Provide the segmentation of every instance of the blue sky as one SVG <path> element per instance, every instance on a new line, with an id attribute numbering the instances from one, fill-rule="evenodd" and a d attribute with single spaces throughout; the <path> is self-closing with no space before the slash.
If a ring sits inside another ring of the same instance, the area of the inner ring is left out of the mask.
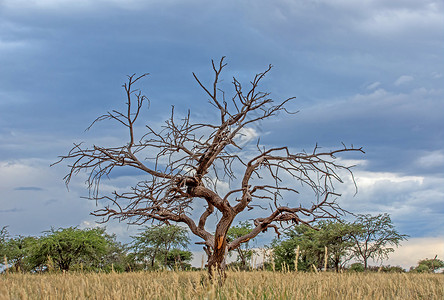
<path id="1" fill-rule="evenodd" d="M 300 112 L 292 117 L 281 117 L 254 130 L 265 145 L 287 145 L 297 150 L 313 148 L 316 143 L 327 148 L 339 147 L 341 142 L 363 147 L 367 154 L 345 157 L 357 163 L 355 174 L 359 190 L 357 196 L 348 181 L 342 188 L 343 197 L 338 202 L 347 209 L 357 213 L 390 213 L 398 230 L 414 239 L 444 238 L 444 2 L 429 0 L 299 1 L 277 0 L 226 1 L 50 0 L 0 0 L 0 226 L 8 225 L 11 234 L 34 235 L 52 227 L 89 226 L 97 220 L 88 214 L 96 205 L 80 198 L 88 194 L 81 176 L 73 181 L 68 192 L 62 180 L 67 170 L 66 165 L 48 166 L 69 150 L 73 142 L 114 143 L 124 138 L 123 132 L 103 123 L 88 132 L 83 131 L 95 118 L 109 110 L 123 107 L 124 97 L 121 86 L 129 74 L 150 72 L 149 76 L 139 86 L 151 100 L 149 122 L 158 124 L 169 115 L 171 105 L 184 114 L 188 108 L 197 119 L 212 113 L 207 99 L 191 76 L 193 71 L 207 83 L 211 80 L 210 60 L 226 56 L 228 65 L 224 76 L 228 93 L 232 75 L 245 82 L 271 64 L 275 67 L 264 82 L 264 88 L 277 100 L 293 96 L 298 97 L 291 107 Z M 136 230 L 115 222 L 108 224 L 108 229 L 123 238 Z M 131 177 L 120 173 L 121 184 L 131 183 Z M 444 256 L 441 243 L 435 253 Z"/>

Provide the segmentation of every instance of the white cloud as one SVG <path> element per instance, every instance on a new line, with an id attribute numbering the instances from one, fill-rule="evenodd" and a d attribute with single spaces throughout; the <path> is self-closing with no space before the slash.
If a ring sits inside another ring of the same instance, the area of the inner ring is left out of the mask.
<path id="1" fill-rule="evenodd" d="M 78 8 L 90 6 L 94 1 L 88 0 L 80 0 L 76 1 L 70 0 L 4 0 L 2 5 L 10 9 L 27 9 L 32 8 L 43 9 L 64 8 L 71 7 L 69 8 L 76 7 Z"/>
<path id="2" fill-rule="evenodd" d="M 102 9 L 105 7 L 114 6 L 123 9 L 134 9 L 146 6 L 156 5 L 167 6 L 181 3 L 177 0 L 4 0 L 1 4 L 6 8 L 12 10 L 32 10 L 53 11 L 57 11 L 67 13 L 86 11 L 94 9 Z"/>
<path id="3" fill-rule="evenodd" d="M 355 39 L 363 36 L 375 38 L 379 40 L 391 37 L 399 38 L 403 35 L 410 35 L 420 33 L 424 35 L 437 35 L 439 28 L 444 28 L 444 20 L 442 16 L 442 4 L 437 0 L 414 1 L 377 1 L 373 0 L 357 1 L 350 0 L 332 1 L 327 0 L 315 1 L 298 1 L 279 0 L 275 1 L 258 1 L 247 7 L 251 11 L 249 14 L 253 20 L 264 25 L 263 30 L 273 30 L 274 26 L 286 25 L 281 30 L 293 29 L 299 31 L 299 24 L 310 22 L 311 36 L 322 36 L 329 40 L 328 33 L 341 34 L 342 29 L 347 32 L 347 40 L 351 35 L 356 34 Z M 307 37 L 300 41 L 307 42 Z"/>
<path id="4" fill-rule="evenodd" d="M 98 223 L 90 221 L 85 220 L 81 222 L 79 226 L 80 229 L 93 228 L 100 227 Z"/>
<path id="5" fill-rule="evenodd" d="M 343 208 L 351 212 L 360 214 L 364 213 L 374 215 L 382 213 L 389 213 L 397 229 L 402 233 L 417 237 L 428 235 L 435 235 L 441 232 L 444 225 L 444 211 L 442 207 L 442 199 L 444 199 L 444 178 L 437 177 L 432 175 L 404 175 L 396 173 L 386 172 L 374 172 L 359 170 L 355 170 L 354 175 L 358 188 L 358 192 L 355 196 L 355 191 L 351 183 L 347 180 L 339 192 L 344 195 L 337 201 Z"/>
<path id="6" fill-rule="evenodd" d="M 354 175 L 358 178 L 356 180 L 360 188 L 365 189 L 369 189 L 374 187 L 384 182 L 393 183 L 393 184 L 402 183 L 417 184 L 421 185 L 425 179 L 420 176 L 404 176 L 393 173 L 383 172 L 358 172 Z"/>
<path id="7" fill-rule="evenodd" d="M 437 254 L 439 259 L 444 259 L 444 236 L 439 237 L 410 238 L 406 241 L 401 242 L 400 247 L 396 248 L 394 252 L 390 255 L 388 260 L 383 262 L 384 265 L 400 266 L 404 268 L 404 269 L 408 269 L 412 266 L 416 266 L 419 260 L 426 259 L 426 258 L 433 259 Z"/>
<path id="8" fill-rule="evenodd" d="M 366 92 L 354 95 L 348 98 L 336 99 L 319 103 L 303 109 L 295 121 L 304 124 L 321 123 L 330 128 L 330 131 L 350 130 L 349 124 L 366 123 L 381 140 L 378 142 L 384 142 L 382 139 L 390 137 L 390 141 L 386 141 L 390 144 L 395 135 L 402 135 L 406 133 L 406 129 L 414 131 L 415 127 L 424 130 L 423 122 L 440 122 L 442 119 L 442 112 L 444 108 L 444 102 L 441 100 L 443 96 L 443 90 L 435 89 L 420 88 L 414 89 L 407 93 L 398 93 L 380 88 Z M 424 132 L 425 135 L 430 132 Z M 341 122 L 337 121 L 341 118 Z"/>
<path id="9" fill-rule="evenodd" d="M 432 151 L 420 157 L 416 162 L 416 164 L 420 167 L 424 168 L 437 167 L 444 167 L 444 152 L 442 151 Z"/>
<path id="10" fill-rule="evenodd" d="M 23 186 L 31 186 L 40 187 L 46 184 L 48 177 L 52 177 L 51 176 L 49 168 L 49 163 L 45 162 L 41 160 L 33 160 L 30 159 L 26 160 L 22 160 L 9 162 L 7 161 L 0 161 L 0 190 L 4 191 L 11 190 L 18 187 Z M 47 168 L 40 168 L 46 163 Z"/>
<path id="11" fill-rule="evenodd" d="M 443 74 L 438 72 L 434 72 L 430 75 L 432 75 L 432 78 L 437 79 L 438 79 L 442 78 Z"/>
<path id="12" fill-rule="evenodd" d="M 94 203 L 84 200 L 80 198 L 79 188 L 74 184 L 68 192 L 62 180 L 65 170 L 56 167 L 52 168 L 49 167 L 50 162 L 42 159 L 24 159 L 12 161 L 0 161 L 0 206 L 5 211 L 10 211 L 0 213 L 0 226 L 8 225 L 12 234 L 33 235 L 40 234 L 42 231 L 50 229 L 52 225 L 57 228 L 62 227 L 76 226 L 80 223 L 82 216 L 87 215 L 94 209 Z"/>
<path id="13" fill-rule="evenodd" d="M 249 142 L 255 139 L 259 136 L 259 133 L 253 128 L 250 127 L 246 128 L 242 128 L 238 134 L 236 136 L 236 143 L 241 147 L 245 145 Z"/>
<path id="14" fill-rule="evenodd" d="M 393 83 L 397 86 L 399 86 L 412 81 L 415 79 L 411 76 L 407 75 L 403 75 L 401 76 Z"/>
<path id="15" fill-rule="evenodd" d="M 0 38 L 0 51 L 10 51 L 15 50 L 26 47 L 29 45 L 27 42 L 23 41 L 9 41 L 1 40 Z"/>
<path id="16" fill-rule="evenodd" d="M 380 86 L 382 84 L 379 82 L 375 82 L 371 84 L 369 84 L 366 88 L 366 89 L 371 90 L 373 90 Z"/>
<path id="17" fill-rule="evenodd" d="M 356 24 L 357 28 L 370 34 L 382 36 L 391 36 L 398 35 L 405 33 L 407 34 L 417 30 L 425 30 L 435 28 L 441 28 L 444 24 L 441 12 L 441 5 L 438 1 L 428 0 L 430 1 L 405 3 L 404 2 L 394 3 L 390 1 L 367 1 L 367 5 L 359 5 L 355 6 L 363 18 Z"/>

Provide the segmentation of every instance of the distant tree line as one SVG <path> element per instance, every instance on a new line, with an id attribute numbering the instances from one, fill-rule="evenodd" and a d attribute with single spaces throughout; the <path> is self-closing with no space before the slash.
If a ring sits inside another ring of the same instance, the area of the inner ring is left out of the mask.
<path id="1" fill-rule="evenodd" d="M 52 228 L 39 237 L 27 236 L 10 237 L 7 227 L 2 228 L 0 232 L 0 255 L 2 259 L 0 266 L 3 271 L 28 272 L 67 271 L 71 270 L 86 271 L 103 271 L 107 272 L 114 271 L 120 272 L 156 269 L 184 269 L 191 268 L 190 262 L 192 258 L 192 253 L 187 248 L 189 241 L 186 229 L 176 226 L 162 226 L 147 227 L 133 238 L 132 242 L 128 244 L 123 244 L 117 241 L 115 234 L 110 235 L 102 228 L 93 228 L 81 229 L 74 227 L 56 229 Z"/>
<path id="2" fill-rule="evenodd" d="M 366 215 L 359 215 L 354 222 L 347 222 L 339 219 L 322 221 L 311 227 L 302 224 L 293 227 L 284 232 L 284 239 L 275 239 L 272 243 L 273 255 L 272 260 L 278 270 L 285 268 L 294 270 L 297 263 L 297 269 L 301 271 L 331 269 L 337 272 L 344 268 L 347 263 L 354 260 L 365 270 L 369 268 L 368 264 L 370 259 L 383 262 L 401 241 L 406 239 L 407 235 L 400 234 L 394 227 L 388 214 L 381 214 L 376 216 Z"/>
<path id="3" fill-rule="evenodd" d="M 318 222 L 309 226 L 302 224 L 293 226 L 284 231 L 283 237 L 276 239 L 264 250 L 262 259 L 264 262 L 261 267 L 270 270 L 288 270 L 309 271 L 332 270 L 338 272 L 346 270 L 359 272 L 364 271 L 393 272 L 404 272 L 405 270 L 398 266 L 369 266 L 370 260 L 382 263 L 394 251 L 394 247 L 399 246 L 400 242 L 407 239 L 407 235 L 401 234 L 396 230 L 388 214 L 381 214 L 374 216 L 368 215 L 358 215 L 352 223 L 338 219 L 331 219 Z M 423 259 L 418 262 L 418 266 L 409 268 L 411 272 L 433 272 L 444 267 L 443 261 L 436 257 L 432 259 Z M 240 269 L 251 269 L 251 264 L 247 262 L 253 257 L 253 249 L 238 249 L 246 254 L 238 254 L 238 259 L 230 265 Z M 252 229 L 247 222 L 242 222 L 230 229 L 229 236 L 236 237 L 237 232 L 244 234 Z"/>
<path id="4" fill-rule="evenodd" d="M 147 270 L 168 269 L 191 270 L 192 253 L 187 249 L 190 242 L 186 228 L 174 225 L 144 227 L 127 245 L 118 242 L 115 235 L 106 233 L 104 228 L 79 229 L 75 227 L 48 230 L 38 237 L 11 237 L 4 226 L 0 232 L 0 254 L 4 261 L 0 265 L 4 271 L 25 272 L 70 271 L 68 270 L 85 271 L 123 272 Z M 241 270 L 248 270 L 257 267 L 270 270 L 309 271 L 331 270 L 337 272 L 345 270 L 352 271 L 404 272 L 403 268 L 396 266 L 369 266 L 369 260 L 383 262 L 407 235 L 400 234 L 394 227 L 388 214 L 381 214 L 376 216 L 366 215 L 358 215 L 354 222 L 348 222 L 339 219 L 320 221 L 311 227 L 301 223 L 285 230 L 282 239 L 275 239 L 263 252 L 262 266 L 252 263 L 253 257 L 261 254 L 250 245 L 254 238 L 227 254 L 236 259 L 228 266 Z M 444 267 L 444 262 L 436 257 L 432 259 L 419 260 L 417 267 L 410 267 L 410 272 L 433 272 Z M 247 220 L 229 228 L 227 240 L 233 240 L 249 233 L 254 228 Z"/>

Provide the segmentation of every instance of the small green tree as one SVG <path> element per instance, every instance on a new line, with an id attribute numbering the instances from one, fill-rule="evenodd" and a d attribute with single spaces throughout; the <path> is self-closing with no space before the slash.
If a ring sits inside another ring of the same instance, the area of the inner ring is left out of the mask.
<path id="1" fill-rule="evenodd" d="M 366 270 L 368 267 L 368 260 L 371 259 L 382 261 L 387 258 L 390 253 L 394 251 L 393 245 L 397 247 L 402 240 L 406 240 L 408 235 L 401 234 L 396 231 L 389 215 L 385 213 L 374 216 L 368 214 L 366 215 L 359 215 L 354 224 L 359 228 L 358 232 L 352 235 L 354 241 L 353 252 L 356 259 L 364 264 Z"/>
<path id="2" fill-rule="evenodd" d="M 444 267 L 444 261 L 439 259 L 438 259 L 436 255 L 434 259 L 424 259 L 419 261 L 417 266 L 410 269 L 411 272 L 424 273 L 433 273 L 437 270 Z"/>
<path id="3" fill-rule="evenodd" d="M 52 229 L 46 232 L 39 240 L 31 259 L 35 267 L 45 265 L 49 256 L 54 263 L 56 267 L 63 271 L 67 271 L 75 264 L 84 263 L 91 264 L 100 260 L 106 252 L 108 243 L 104 235 L 104 229 L 99 228 L 87 229 L 83 230 L 73 227 L 68 228 Z"/>
<path id="4" fill-rule="evenodd" d="M 273 258 L 275 266 L 277 270 L 281 270 L 285 263 L 290 269 L 294 269 L 295 254 L 295 250 L 301 243 L 299 238 L 301 233 L 298 230 L 303 228 L 294 228 L 283 233 L 287 238 L 283 240 L 274 239 L 270 247 L 273 249 Z M 298 270 L 306 270 L 310 266 L 310 262 L 306 262 L 307 258 L 305 255 L 305 251 L 301 249 L 301 254 L 299 257 Z"/>
<path id="5" fill-rule="evenodd" d="M 322 267 L 325 248 L 324 244 L 319 237 L 319 232 L 314 228 L 304 225 L 299 225 L 287 230 L 284 234 L 288 238 L 282 241 L 275 239 L 272 244 L 273 250 L 274 261 L 277 269 L 280 270 L 285 266 L 291 269 L 294 269 L 294 262 L 296 258 L 295 251 L 299 245 L 299 251 L 298 270 L 303 271 L 311 270 L 313 264 L 318 268 Z"/>
<path id="6" fill-rule="evenodd" d="M 332 221 L 332 220 L 318 222 L 320 223 L 315 227 L 318 229 L 314 234 L 319 250 L 324 254 L 326 246 L 328 250 L 328 261 L 327 265 L 333 267 L 337 273 L 341 267 L 347 260 L 351 258 L 350 253 L 350 249 L 353 245 L 352 234 L 356 233 L 359 229 L 356 225 L 339 220 Z"/>
<path id="7" fill-rule="evenodd" d="M 190 241 L 187 233 L 187 229 L 176 225 L 162 225 L 158 226 L 147 227 L 138 235 L 131 237 L 134 239 L 130 248 L 133 251 L 135 260 L 143 264 L 147 261 L 149 262 L 149 268 L 156 268 L 156 262 L 165 267 L 168 267 L 168 255 L 171 250 L 176 249 L 186 249 Z"/>
<path id="8" fill-rule="evenodd" d="M 325 263 L 325 249 L 327 246 L 327 266 L 338 271 L 343 263 L 350 257 L 350 249 L 353 245 L 352 236 L 358 229 L 355 225 L 339 220 L 332 221 L 321 221 L 313 227 L 305 225 L 298 225 L 289 230 L 285 234 L 287 239 L 283 241 L 275 240 L 273 244 L 275 262 L 277 266 L 284 264 L 290 267 L 290 269 L 294 268 L 295 250 L 299 245 L 300 251 L 298 266 L 298 270 L 309 270 L 314 264 L 317 268 L 321 268 Z"/>
<path id="9" fill-rule="evenodd" d="M 183 270 L 189 269 L 191 268 L 191 264 L 190 263 L 193 257 L 192 252 L 185 250 L 175 249 L 173 249 L 167 253 L 166 266 L 171 269 L 175 269 L 175 268 Z"/>
<path id="10" fill-rule="evenodd" d="M 34 237 L 29 237 L 19 236 L 14 238 L 10 237 L 6 227 L 3 227 L 0 233 L 0 249 L 1 263 L 3 267 L 17 272 L 20 271 L 24 272 L 29 271 L 33 268 L 29 260 L 29 257 L 32 253 L 34 247 L 38 240 Z M 9 265 L 5 265 L 4 257 Z"/>
<path id="11" fill-rule="evenodd" d="M 236 248 L 229 252 L 230 256 L 234 250 L 237 254 L 237 258 L 236 262 L 240 268 L 240 269 L 244 270 L 248 268 L 247 263 L 252 257 L 255 251 L 250 248 L 250 241 L 253 241 L 254 239 L 250 240 L 241 244 Z M 227 241 L 230 242 L 236 239 L 246 235 L 252 231 L 253 227 L 247 220 L 243 222 L 239 222 L 239 224 L 230 228 L 227 233 Z"/>

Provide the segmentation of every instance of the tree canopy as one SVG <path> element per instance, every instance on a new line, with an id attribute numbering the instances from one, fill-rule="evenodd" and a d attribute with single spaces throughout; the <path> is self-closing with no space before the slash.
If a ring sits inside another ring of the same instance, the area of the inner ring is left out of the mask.
<path id="1" fill-rule="evenodd" d="M 32 262 L 30 260 L 29 254 L 35 247 L 37 243 L 37 239 L 34 237 L 29 237 L 19 236 L 14 238 L 10 237 L 6 227 L 3 227 L 0 233 L 0 256 L 2 260 L 0 264 L 7 268 L 10 266 L 16 271 L 24 271 L 24 272 L 32 270 L 33 268 Z M 7 263 L 9 265 L 4 265 Z"/>
<path id="2" fill-rule="evenodd" d="M 320 270 L 325 264 L 325 250 L 327 247 L 327 267 L 334 268 L 337 272 L 350 258 L 350 250 L 354 243 L 352 239 L 352 234 L 358 231 L 358 226 L 343 221 L 337 220 L 332 221 L 328 220 L 319 222 L 312 227 L 303 224 L 292 228 L 286 231 L 284 240 L 274 240 L 272 246 L 274 253 L 274 258 L 277 269 L 281 269 L 284 265 L 294 270 L 296 255 L 295 251 L 299 246 L 298 270 L 306 271 L 311 269 L 313 265 Z"/>
<path id="3" fill-rule="evenodd" d="M 98 228 L 80 230 L 74 227 L 68 227 L 70 228 L 52 229 L 46 232 L 44 236 L 39 239 L 38 247 L 34 253 L 32 260 L 35 265 L 41 265 L 47 262 L 48 257 L 50 257 L 56 266 L 61 270 L 68 271 L 74 263 L 81 263 L 82 259 L 96 261 L 100 259 L 100 257 L 106 253 L 107 241 L 104 235 L 104 229 Z"/>
<path id="4" fill-rule="evenodd" d="M 187 229 L 176 225 L 161 225 L 157 226 L 145 227 L 145 229 L 137 235 L 132 237 L 133 241 L 130 248 L 133 252 L 136 260 L 142 263 L 148 260 L 150 269 L 153 269 L 157 267 L 156 262 L 161 266 L 170 267 L 174 266 L 177 261 L 181 266 L 191 260 L 192 256 L 190 252 L 186 250 L 190 241 Z"/>
<path id="5" fill-rule="evenodd" d="M 395 228 L 389 215 L 385 213 L 373 216 L 369 214 L 359 215 L 354 224 L 360 228 L 360 230 L 352 235 L 354 242 L 353 252 L 355 257 L 364 264 L 364 268 L 367 269 L 369 259 L 380 260 L 386 259 L 390 253 L 394 251 L 393 245 L 397 247 L 402 240 L 406 240 L 409 235 L 400 234 Z"/>
<path id="6" fill-rule="evenodd" d="M 230 252 L 229 254 L 235 251 L 237 255 L 237 259 L 236 262 L 240 268 L 243 270 L 247 269 L 247 262 L 251 260 L 254 252 L 250 247 L 250 243 L 253 239 L 239 245 L 235 250 Z M 229 242 L 246 235 L 250 233 L 253 228 L 252 224 L 247 221 L 239 222 L 239 224 L 230 228 L 227 233 L 227 239 Z"/>
<path id="7" fill-rule="evenodd" d="M 435 258 L 431 259 L 423 259 L 419 261 L 417 266 L 415 267 L 411 267 L 410 271 L 414 272 L 423 273 L 433 273 L 438 270 L 442 268 L 444 268 L 444 261 L 440 259 L 438 259 L 436 255 Z"/>
<path id="8" fill-rule="evenodd" d="M 115 235 L 108 235 L 104 228 L 80 229 L 74 227 L 56 229 L 52 228 L 44 232 L 42 236 L 36 237 L 31 236 L 25 237 L 21 236 L 15 237 L 10 237 L 5 228 L 2 232 L 0 247 L 0 255 L 5 258 L 5 262 L 2 262 L 5 268 L 10 270 L 26 272 L 31 271 L 43 271 L 56 270 L 67 271 L 73 268 L 88 270 L 100 270 L 109 271 L 112 269 L 120 271 L 124 271 L 130 262 L 127 260 L 126 251 L 121 243 L 117 242 Z"/>

